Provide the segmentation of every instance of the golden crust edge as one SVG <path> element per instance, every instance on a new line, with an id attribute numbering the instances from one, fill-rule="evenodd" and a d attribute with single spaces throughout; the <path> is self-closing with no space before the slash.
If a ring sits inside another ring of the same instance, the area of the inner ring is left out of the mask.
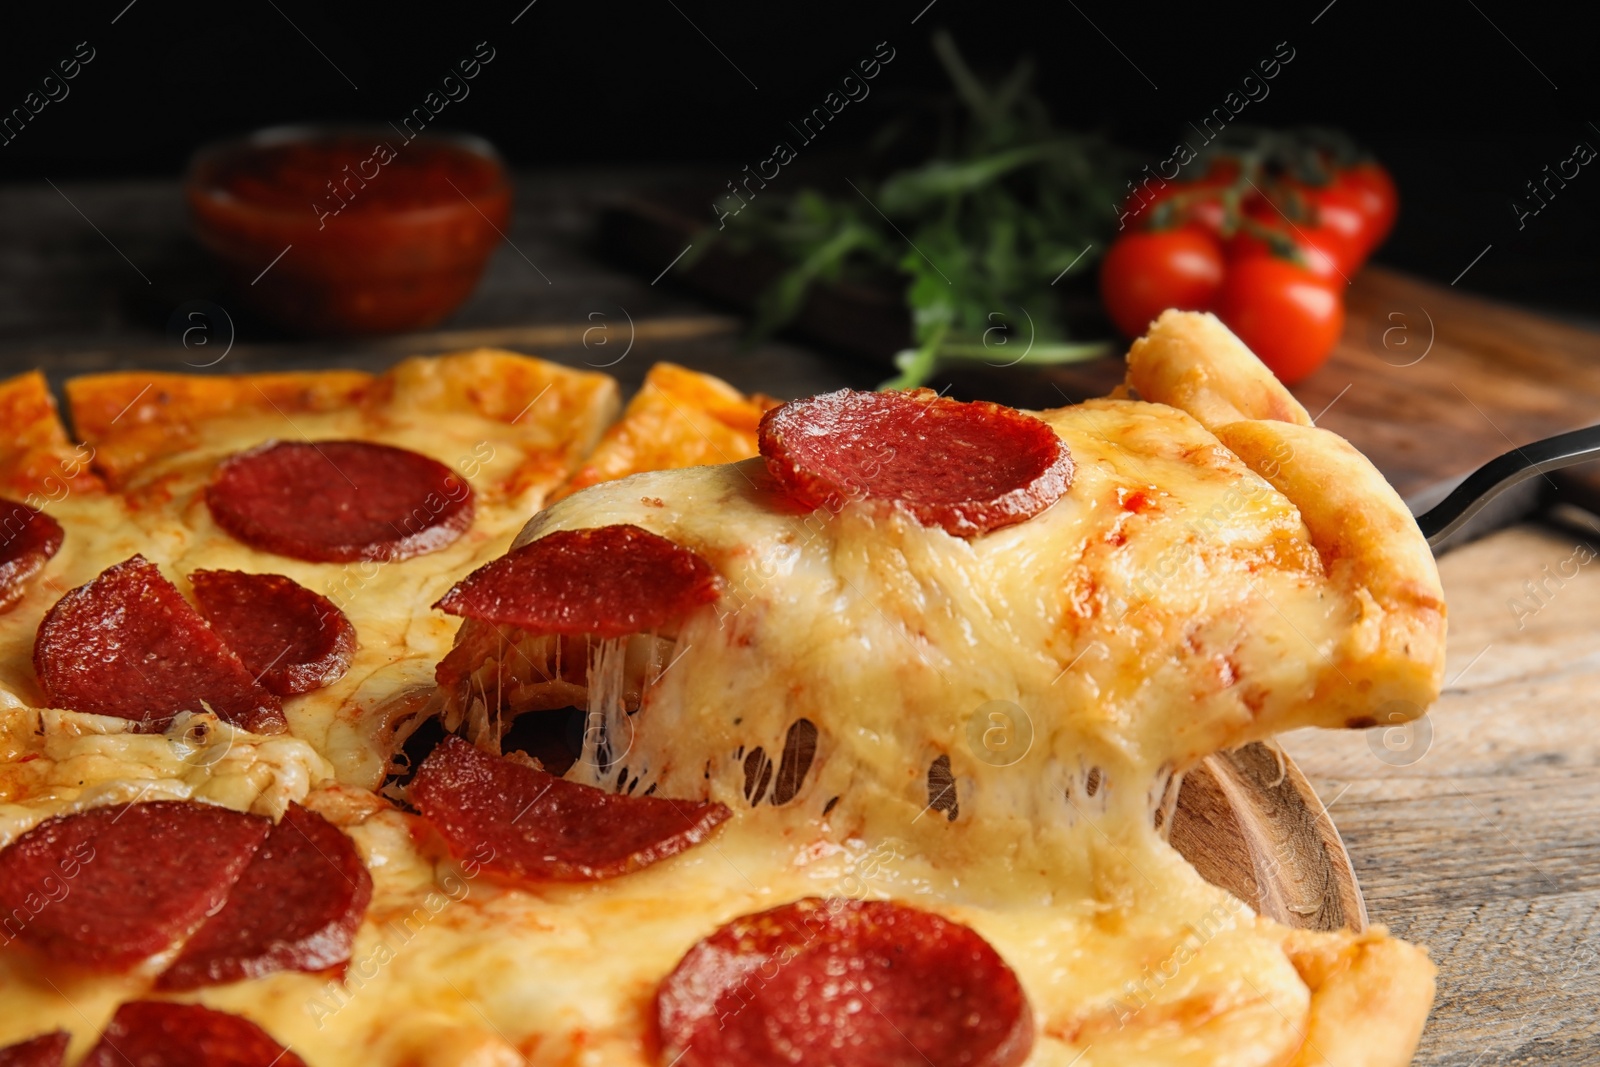
<path id="1" fill-rule="evenodd" d="M 588 487 L 646 471 L 679 468 L 705 462 L 737 462 L 757 455 L 757 428 L 762 412 L 780 402 L 762 394 L 746 394 L 723 379 L 664 360 L 651 365 L 641 386 L 618 419 L 609 426 L 572 476 L 548 498 L 550 504 Z M 685 424 L 683 434 L 661 433 L 664 407 Z"/>
<path id="2" fill-rule="evenodd" d="M 1411 1062 L 1434 998 L 1436 969 L 1425 950 L 1389 936 L 1381 926 L 1359 935 L 1338 936 L 1297 930 L 1287 933 L 1284 951 L 1312 992 L 1305 1039 L 1298 1054 L 1285 1067 L 1404 1067 Z"/>
<path id="3" fill-rule="evenodd" d="M 1240 420 L 1267 419 L 1309 426 L 1313 423 L 1308 413 L 1246 345 L 1212 314 L 1167 310 L 1153 322 L 1145 336 L 1134 341 L 1128 353 L 1126 387 L 1135 390 L 1142 399 L 1156 401 L 1187 411 L 1209 430 Z"/>
<path id="4" fill-rule="evenodd" d="M 36 369 L 0 380 L 0 423 L 7 433 L 0 443 L 0 483 L 7 491 L 27 498 L 31 506 L 42 507 L 70 491 L 87 488 L 101 489 L 99 479 L 89 470 L 87 456 L 72 442 L 44 373 Z"/>
<path id="5" fill-rule="evenodd" d="M 96 464 L 116 486 L 125 486 L 145 466 L 189 447 L 197 434 L 193 425 L 243 410 L 324 411 L 345 407 L 386 406 L 400 399 L 408 403 L 445 399 L 444 408 L 472 410 L 486 418 L 512 423 L 545 394 L 535 389 L 528 396 L 504 397 L 507 381 L 523 380 L 551 385 L 557 417 L 582 430 L 572 435 L 559 458 L 563 476 L 592 450 L 620 407 L 616 382 L 609 375 L 579 370 L 536 357 L 501 349 L 480 348 L 400 359 L 380 374 L 344 369 L 212 375 L 157 371 L 119 371 L 73 377 L 64 384 L 67 404 L 77 437 L 95 450 Z"/>
<path id="6" fill-rule="evenodd" d="M 298 371 L 229 375 L 204 375 L 173 372 L 119 371 L 68 378 L 63 389 L 75 436 L 94 450 L 96 466 L 114 487 L 121 487 L 144 466 L 189 448 L 197 438 L 193 424 L 247 410 L 266 409 L 269 405 L 290 413 L 317 410 L 355 403 L 371 384 L 373 375 L 350 371 Z"/>

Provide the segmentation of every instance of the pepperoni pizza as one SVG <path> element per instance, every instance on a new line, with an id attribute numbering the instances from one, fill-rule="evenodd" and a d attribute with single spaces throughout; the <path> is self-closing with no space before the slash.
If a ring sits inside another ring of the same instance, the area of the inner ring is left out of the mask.
<path id="1" fill-rule="evenodd" d="M 1182 772 L 1208 753 L 1300 725 L 1353 726 L 1422 712 L 1440 687 L 1445 611 L 1430 553 L 1398 497 L 1354 448 L 1320 428 L 1212 317 L 1167 313 L 1129 353 L 1128 384 L 1114 397 L 1035 414 L 919 393 L 836 393 L 778 406 L 674 367 L 659 366 L 616 426 L 612 381 L 489 350 L 402 363 L 385 375 L 103 376 L 68 383 L 74 445 L 38 375 L 0 383 L 0 492 L 6 496 L 0 579 L 0 1065 L 757 1065 L 1398 1065 L 1408 1062 L 1433 993 L 1425 954 L 1378 931 L 1318 934 L 1281 928 L 1202 880 L 1162 837 Z"/>

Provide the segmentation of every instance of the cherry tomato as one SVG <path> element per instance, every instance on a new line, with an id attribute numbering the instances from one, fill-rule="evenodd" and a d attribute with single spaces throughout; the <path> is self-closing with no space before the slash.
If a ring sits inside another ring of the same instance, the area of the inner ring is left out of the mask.
<path id="1" fill-rule="evenodd" d="M 1308 187 L 1306 191 L 1314 213 L 1314 225 L 1328 229 L 1342 237 L 1356 258 L 1348 264 L 1349 273 L 1357 270 L 1375 244 L 1374 220 L 1369 217 L 1363 208 L 1363 196 L 1352 189 L 1337 185 L 1319 187 Z"/>
<path id="2" fill-rule="evenodd" d="M 1275 248 L 1255 233 L 1242 229 L 1229 240 L 1225 247 L 1226 260 L 1230 263 L 1254 256 L 1275 255 L 1285 259 L 1282 245 L 1292 245 L 1299 253 L 1305 267 L 1318 277 L 1343 285 L 1350 280 L 1346 267 L 1359 258 L 1343 235 L 1324 226 L 1301 224 L 1292 227 L 1268 206 L 1265 211 L 1251 210 L 1247 215 L 1251 221 L 1279 236 L 1279 248 Z"/>
<path id="3" fill-rule="evenodd" d="M 1147 226 L 1162 203 L 1183 192 L 1188 188 L 1187 183 L 1169 182 L 1162 186 L 1142 186 L 1125 199 L 1121 208 L 1121 220 L 1124 227 L 1130 229 Z"/>
<path id="4" fill-rule="evenodd" d="M 1184 215 L 1187 220 L 1221 240 L 1226 240 L 1231 230 L 1227 207 L 1224 202 L 1224 192 L 1237 182 L 1240 169 L 1237 160 L 1219 157 L 1211 163 L 1202 177 L 1193 183 Z"/>
<path id="5" fill-rule="evenodd" d="M 1392 230 L 1396 219 L 1398 207 L 1398 194 L 1392 178 L 1382 166 L 1374 162 L 1364 162 L 1339 172 L 1334 179 L 1333 187 L 1346 191 L 1352 200 L 1368 221 L 1368 246 L 1364 251 L 1369 252 L 1382 244 Z"/>
<path id="6" fill-rule="evenodd" d="M 1171 181 L 1159 187 L 1143 187 L 1129 196 L 1122 205 L 1124 226 L 1149 227 L 1154 220 L 1159 206 L 1175 198 L 1181 198 L 1181 204 L 1175 206 L 1176 217 L 1172 219 L 1162 218 L 1163 229 L 1169 221 L 1179 224 L 1192 223 L 1223 240 L 1228 228 L 1227 210 L 1223 202 L 1223 192 L 1237 181 L 1239 169 L 1237 162 L 1226 158 L 1213 161 L 1202 175 L 1190 181 Z"/>
<path id="7" fill-rule="evenodd" d="M 1228 214 L 1220 192 L 1211 192 L 1211 187 L 1202 185 L 1195 187 L 1200 194 L 1188 204 L 1185 214 L 1189 224 L 1220 240 L 1224 238 L 1228 228 Z"/>
<path id="8" fill-rule="evenodd" d="M 1168 308 L 1197 311 L 1210 309 L 1223 282 L 1224 264 L 1221 248 L 1211 236 L 1191 226 L 1173 230 L 1129 234 L 1114 242 L 1103 260 L 1100 277 L 1101 293 L 1107 312 L 1118 329 L 1131 338 L 1143 334 L 1151 321 Z"/>
<path id="9" fill-rule="evenodd" d="M 1217 298 L 1216 314 L 1287 385 L 1303 379 L 1323 364 L 1341 335 L 1346 315 L 1340 288 L 1287 260 L 1270 256 L 1257 256 L 1232 263 Z"/>
<path id="10" fill-rule="evenodd" d="M 1258 202 L 1247 211 L 1247 217 L 1271 230 L 1286 230 L 1307 250 L 1310 258 L 1321 259 L 1321 254 L 1331 258 L 1334 269 L 1330 273 L 1343 281 L 1349 281 L 1364 262 L 1365 219 L 1348 207 L 1335 206 L 1330 212 L 1323 205 L 1324 190 L 1294 182 L 1285 182 L 1271 200 Z M 1324 272 L 1315 263 L 1312 269 Z M 1308 252 L 1314 247 L 1318 253 Z"/>

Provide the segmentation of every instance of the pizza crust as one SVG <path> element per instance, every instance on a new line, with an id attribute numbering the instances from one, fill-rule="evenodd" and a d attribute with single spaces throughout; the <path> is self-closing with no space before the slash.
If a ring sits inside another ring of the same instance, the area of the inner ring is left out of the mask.
<path id="1" fill-rule="evenodd" d="M 1313 993 L 1307 1031 L 1301 1052 L 1287 1067 L 1403 1067 L 1411 1061 L 1434 997 L 1436 969 L 1423 949 L 1389 937 L 1381 926 L 1360 934 L 1291 931 L 1285 940 L 1285 951 Z"/>
<path id="2" fill-rule="evenodd" d="M 93 450 L 73 444 L 60 420 L 55 402 L 43 373 L 34 371 L 0 381 L 0 427 L 5 428 L 0 440 L 0 494 L 10 495 L 39 509 L 77 490 L 99 491 L 103 486 L 90 467 Z"/>
<path id="3" fill-rule="evenodd" d="M 386 424 L 435 415 L 447 420 L 468 415 L 516 429 L 500 435 L 517 441 L 527 457 L 500 487 L 507 496 L 517 496 L 535 486 L 548 490 L 592 450 L 602 430 L 615 418 L 618 405 L 616 382 L 608 376 L 578 371 L 502 350 L 484 348 L 435 357 L 411 357 L 378 376 L 352 371 L 323 371 L 217 376 L 127 372 L 70 379 L 66 391 L 74 425 L 113 487 L 135 486 L 141 473 L 165 459 L 200 449 L 231 423 L 261 420 L 278 424 L 278 434 L 292 440 L 305 415 L 350 413 L 362 416 L 380 435 Z"/>
<path id="4" fill-rule="evenodd" d="M 1144 400 L 1168 404 L 1188 412 L 1209 429 L 1245 419 L 1267 419 L 1311 426 L 1311 417 L 1278 380 L 1242 342 L 1212 314 L 1168 310 L 1157 319 L 1144 337 L 1134 341 L 1127 355 L 1127 384 Z"/>
<path id="5" fill-rule="evenodd" d="M 1401 723 L 1419 717 L 1437 697 L 1443 684 L 1446 643 L 1446 610 L 1435 560 L 1408 509 L 1382 475 L 1348 442 L 1327 430 L 1278 422 L 1246 421 L 1219 427 L 1217 437 L 1298 507 L 1331 582 L 1356 604 L 1360 620 L 1347 634 L 1319 690 L 1320 711 L 1303 724 L 1360 728 Z M 1292 458 L 1280 463 L 1275 457 L 1287 451 Z"/>
<path id="6" fill-rule="evenodd" d="M 113 487 L 125 487 L 139 470 L 156 461 L 190 450 L 204 441 L 207 425 L 225 420 L 276 413 L 287 419 L 303 413 L 334 411 L 357 404 L 372 382 L 372 375 L 351 371 L 323 371 L 217 376 L 133 371 L 79 377 L 67 381 L 65 391 L 77 436 L 94 450 L 95 464 Z"/>
<path id="7" fill-rule="evenodd" d="M 589 486 L 642 472 L 739 461 L 757 455 L 757 432 L 762 413 L 780 402 L 758 394 L 748 397 L 721 380 L 666 362 L 652 365 L 639 392 L 631 400 L 621 420 L 607 430 L 597 448 L 571 479 L 551 496 L 552 503 Z"/>

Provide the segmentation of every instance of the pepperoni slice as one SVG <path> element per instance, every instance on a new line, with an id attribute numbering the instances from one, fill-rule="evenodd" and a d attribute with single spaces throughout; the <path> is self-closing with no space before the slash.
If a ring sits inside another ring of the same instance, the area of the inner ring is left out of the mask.
<path id="1" fill-rule="evenodd" d="M 789 403 L 766 412 L 760 424 L 759 445 L 771 473 L 791 495 L 809 507 L 825 506 L 836 512 L 845 501 L 863 498 L 894 503 L 910 511 L 925 526 L 938 527 L 955 536 L 971 537 L 1034 517 L 1059 499 L 1070 485 L 1074 467 L 1066 446 L 1047 424 L 1018 410 L 987 402 L 962 403 L 921 389 L 908 392 L 862 392 L 843 390 Z"/>
<path id="2" fill-rule="evenodd" d="M 179 712 L 210 710 L 226 721 L 257 733 L 281 732 L 286 725 L 278 698 L 258 684 L 253 675 L 155 565 L 137 555 L 102 572 L 96 579 L 65 594 L 47 613 L 37 631 L 33 657 L 37 676 L 51 706 L 135 720 L 147 731 L 163 730 Z"/>
<path id="3" fill-rule="evenodd" d="M 0 613 L 10 610 L 21 600 L 26 591 L 26 584 L 60 548 L 64 536 L 62 528 L 53 518 L 26 505 L 0 497 Z"/>
<path id="4" fill-rule="evenodd" d="M 57 1031 L 0 1049 L 0 1067 L 62 1067 L 70 1041 L 70 1035 L 65 1031 Z"/>
<path id="5" fill-rule="evenodd" d="M 213 519 L 234 538 L 258 550 L 315 562 L 398 561 L 440 549 L 457 540 L 471 525 L 475 500 L 470 486 L 443 463 L 405 449 L 363 441 L 332 440 L 315 442 L 272 442 L 234 455 L 219 465 L 205 494 Z"/>
<path id="6" fill-rule="evenodd" d="M 535 884 L 547 881 L 596 881 L 634 872 L 685 850 L 703 840 L 731 814 L 725 804 L 611 794 L 594 787 L 561 779 L 527 764 L 485 754 L 458 737 L 448 737 L 425 759 L 409 786 L 410 798 L 424 818 L 440 832 L 455 857 L 479 854 L 485 844 L 494 851 L 482 868 L 512 883 Z"/>
<path id="7" fill-rule="evenodd" d="M 683 1067 L 749 1067 L 780 1063 L 860 1067 L 1014 1067 L 1027 1059 L 1034 1039 L 1034 1019 L 1017 977 L 990 945 L 971 929 L 922 910 L 891 902 L 810 898 L 732 921 L 693 947 L 657 990 L 656 1011 L 664 1062 Z"/>
<path id="8" fill-rule="evenodd" d="M 271 821 L 202 802 L 153 801 L 100 807 L 49 819 L 26 832 L 0 854 L 0 913 L 27 918 L 13 936 L 54 960 L 106 971 L 125 971 L 184 937 L 220 906 L 271 828 Z"/>
<path id="9" fill-rule="evenodd" d="M 156 1001 L 131 1001 L 120 1006 L 99 1040 L 80 1067 L 307 1067 L 302 1059 L 282 1046 L 256 1024 L 240 1016 L 195 1005 Z"/>
<path id="10" fill-rule="evenodd" d="M 328 686 L 349 670 L 356 646 L 356 631 L 347 616 L 327 598 L 282 575 L 202 570 L 191 573 L 190 579 L 199 609 L 229 648 L 233 650 L 263 686 L 281 698 Z"/>
<path id="11" fill-rule="evenodd" d="M 156 984 L 159 989 L 182 990 L 252 978 L 284 970 L 312 972 L 342 967 L 349 962 L 354 936 L 373 894 L 371 876 L 348 836 L 318 814 L 293 803 L 269 834 L 227 899 L 227 903 L 194 934 Z"/>
<path id="12" fill-rule="evenodd" d="M 591 529 L 555 531 L 512 551 L 468 575 L 433 606 L 446 612 L 488 622 L 509 624 L 537 634 L 589 634 L 612 638 L 660 628 L 719 596 L 719 583 L 710 565 L 691 550 L 634 525 L 613 525 Z"/>

